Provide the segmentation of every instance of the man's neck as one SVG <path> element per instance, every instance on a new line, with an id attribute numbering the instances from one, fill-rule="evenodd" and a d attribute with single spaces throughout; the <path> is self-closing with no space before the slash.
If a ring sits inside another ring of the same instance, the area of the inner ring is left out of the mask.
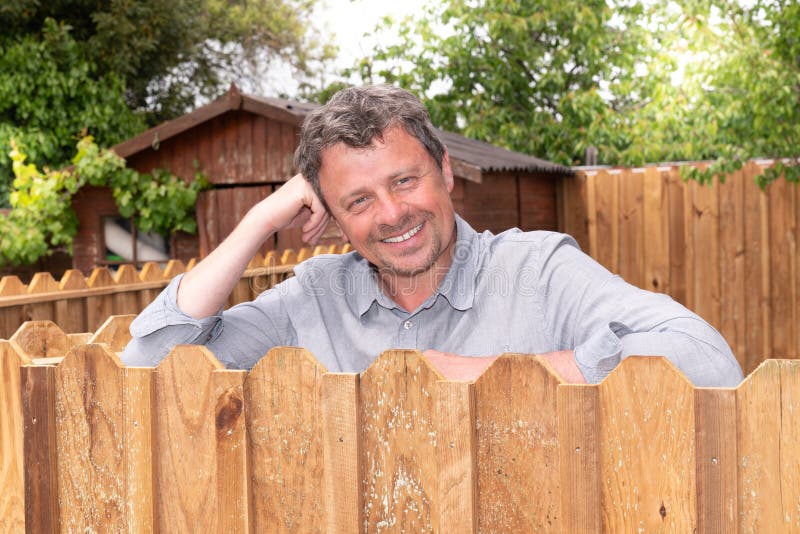
<path id="1" fill-rule="evenodd" d="M 410 276 L 401 276 L 390 273 L 378 273 L 379 283 L 382 291 L 404 310 L 411 312 L 415 310 L 435 292 L 447 274 L 452 260 L 445 267 L 435 265 L 426 272 Z"/>

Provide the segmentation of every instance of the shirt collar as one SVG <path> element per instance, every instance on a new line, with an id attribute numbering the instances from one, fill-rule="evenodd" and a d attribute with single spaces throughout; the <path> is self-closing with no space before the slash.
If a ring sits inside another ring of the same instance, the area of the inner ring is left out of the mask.
<path id="1" fill-rule="evenodd" d="M 471 308 L 474 302 L 475 280 L 479 252 L 477 232 L 465 221 L 456 214 L 456 240 L 453 257 L 453 261 L 447 274 L 433 296 L 442 295 L 454 309 L 464 311 Z M 365 282 L 360 289 L 352 294 L 355 311 L 362 317 L 375 303 L 389 310 L 399 307 L 394 301 L 382 292 L 377 282 L 376 274 L 367 261 L 358 255 L 359 260 L 354 267 L 356 278 Z"/>

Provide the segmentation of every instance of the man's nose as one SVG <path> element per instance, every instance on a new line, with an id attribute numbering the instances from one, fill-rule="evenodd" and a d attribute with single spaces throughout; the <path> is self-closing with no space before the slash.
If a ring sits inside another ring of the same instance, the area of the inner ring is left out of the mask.
<path id="1" fill-rule="evenodd" d="M 391 194 L 387 194 L 379 199 L 379 203 L 377 213 L 377 223 L 390 226 L 396 226 L 408 213 L 408 207 L 407 203 Z"/>

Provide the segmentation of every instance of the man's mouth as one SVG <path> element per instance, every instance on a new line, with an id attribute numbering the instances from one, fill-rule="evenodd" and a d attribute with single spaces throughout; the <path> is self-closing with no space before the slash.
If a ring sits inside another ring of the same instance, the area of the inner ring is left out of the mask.
<path id="1" fill-rule="evenodd" d="M 401 235 L 396 237 L 386 238 L 380 241 L 386 243 L 399 243 L 405 241 L 409 239 L 418 233 L 421 229 L 424 223 L 420 223 L 419 225 L 411 229 L 405 233 Z"/>

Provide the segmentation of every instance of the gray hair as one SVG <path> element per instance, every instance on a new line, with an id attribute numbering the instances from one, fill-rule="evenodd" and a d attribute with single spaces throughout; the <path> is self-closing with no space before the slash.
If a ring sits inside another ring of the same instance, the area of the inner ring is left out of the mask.
<path id="1" fill-rule="evenodd" d="M 427 110 L 417 97 L 403 89 L 386 85 L 345 88 L 337 93 L 323 106 L 310 113 L 304 121 L 300 136 L 300 142 L 294 156 L 294 165 L 311 185 L 323 204 L 328 207 L 322 194 L 319 182 L 319 172 L 321 165 L 322 150 L 342 142 L 351 148 L 369 148 L 376 139 L 382 141 L 385 130 L 397 125 L 402 126 L 406 133 L 417 138 L 441 170 L 445 148 L 436 133 Z"/>

